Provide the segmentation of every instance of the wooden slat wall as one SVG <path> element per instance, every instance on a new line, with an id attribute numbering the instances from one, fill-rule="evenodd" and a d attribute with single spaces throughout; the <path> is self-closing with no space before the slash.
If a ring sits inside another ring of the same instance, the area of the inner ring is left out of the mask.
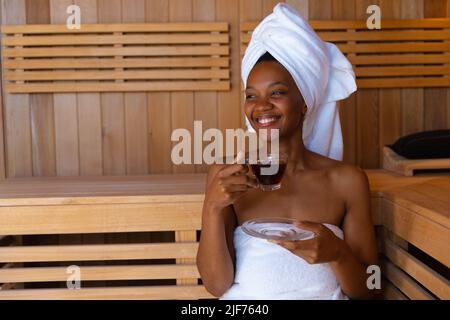
<path id="1" fill-rule="evenodd" d="M 173 144 L 170 140 L 172 129 L 183 127 L 192 130 L 193 120 L 203 120 L 204 129 L 216 127 L 222 130 L 243 126 L 239 63 L 239 24 L 244 21 L 259 20 L 271 11 L 276 0 L 117 0 L 2 0 L 2 22 L 8 24 L 41 23 L 62 23 L 67 16 L 63 10 L 70 3 L 81 5 L 83 23 L 126 22 L 224 21 L 230 23 L 231 47 L 231 68 L 232 90 L 228 92 L 118 93 L 54 94 L 3 94 L 5 149 L 5 165 L 0 161 L 0 173 L 5 170 L 5 177 L 71 175 L 128 175 L 154 173 L 202 172 L 207 169 L 204 165 L 173 166 L 169 157 Z M 400 136 L 423 130 L 450 128 L 450 90 L 443 88 L 414 89 L 363 89 L 341 103 L 341 115 L 345 144 L 344 160 L 367 168 L 377 168 L 381 166 L 382 146 L 392 142 Z M 381 5 L 383 19 L 408 19 L 450 16 L 449 0 L 287 0 L 309 19 L 365 19 L 367 6 L 373 4 Z"/>

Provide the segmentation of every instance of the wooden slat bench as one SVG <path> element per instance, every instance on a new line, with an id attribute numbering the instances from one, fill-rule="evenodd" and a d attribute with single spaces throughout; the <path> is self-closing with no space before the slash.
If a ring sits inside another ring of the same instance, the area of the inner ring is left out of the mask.
<path id="1" fill-rule="evenodd" d="M 425 87 L 450 87 L 450 19 L 391 20 L 383 20 L 381 30 L 367 30 L 366 21 L 344 20 L 339 21 L 317 20 L 310 21 L 311 25 L 323 40 L 335 43 L 348 58 L 353 65 L 357 76 L 358 88 L 392 88 Z M 243 54 L 251 38 L 251 34 L 258 22 L 246 22 L 241 25 L 241 54 Z"/>
<path id="2" fill-rule="evenodd" d="M 203 200 L 205 175 L 160 175 L 141 177 L 20 178 L 0 183 L 0 235 L 28 239 L 25 243 L 11 243 L 0 246 L 0 264 L 6 264 L 0 270 L 0 284 L 5 283 L 0 291 L 0 299 L 208 299 L 213 298 L 198 281 L 199 276 L 195 263 L 198 241 L 197 232 L 201 227 L 201 209 Z M 372 194 L 372 210 L 382 254 L 382 269 L 385 277 L 383 297 L 387 299 L 450 299 L 450 282 L 429 264 L 412 254 L 412 246 L 421 250 L 444 266 L 449 268 L 448 244 L 450 240 L 450 183 L 448 177 L 431 176 L 423 177 L 400 177 L 384 171 L 368 170 Z M 173 236 L 160 241 L 109 243 L 36 244 L 30 242 L 34 237 L 77 234 L 125 233 L 130 234 L 168 232 Z M 82 289 L 78 290 L 66 290 L 66 266 L 80 264 Z M 133 282 L 154 280 L 173 281 L 157 285 Z M 124 285 L 116 285 L 123 280 L 129 281 Z"/>
<path id="3" fill-rule="evenodd" d="M 183 91 L 230 90 L 229 45 L 229 28 L 227 23 L 216 22 L 210 23 L 109 24 L 82 25 L 80 30 L 72 30 L 63 25 L 2 25 L 5 78 L 5 90 L 10 93 L 75 92 Z"/>

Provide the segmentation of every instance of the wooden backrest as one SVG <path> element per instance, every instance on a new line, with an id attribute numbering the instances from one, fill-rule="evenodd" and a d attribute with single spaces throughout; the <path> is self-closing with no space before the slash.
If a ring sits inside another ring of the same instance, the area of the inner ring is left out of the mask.
<path id="1" fill-rule="evenodd" d="M 94 92 L 169 91 L 190 90 L 188 91 L 230 90 L 229 58 L 229 36 L 227 23 L 161 23 L 159 24 L 108 24 L 82 25 L 81 30 L 70 30 L 64 25 L 6 25 L 2 27 L 3 39 L 3 51 L 5 74 L 5 90 L 10 93 L 71 92 Z"/>
<path id="2" fill-rule="evenodd" d="M 383 20 L 381 30 L 368 30 L 366 21 L 345 20 L 341 21 L 310 21 L 311 26 L 315 29 L 320 37 L 325 41 L 335 43 L 348 58 L 354 67 L 359 88 L 450 87 L 450 81 L 450 31 L 450 19 L 423 19 L 419 20 Z M 243 23 L 241 29 L 241 54 L 243 54 L 251 38 L 251 33 L 256 26 L 256 22 Z"/>

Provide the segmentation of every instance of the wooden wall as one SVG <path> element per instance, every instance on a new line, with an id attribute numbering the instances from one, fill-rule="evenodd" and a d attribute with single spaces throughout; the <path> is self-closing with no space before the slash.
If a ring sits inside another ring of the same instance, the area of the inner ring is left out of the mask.
<path id="1" fill-rule="evenodd" d="M 67 16 L 65 10 L 68 5 L 77 3 L 82 9 L 82 23 L 178 22 L 185 21 L 225 21 L 231 24 L 232 91 L 226 92 L 102 93 L 76 94 L 3 94 L 3 111 L 0 115 L 0 129 L 4 136 L 0 141 L 0 150 L 6 150 L 0 157 L 0 177 L 103 175 L 127 175 L 160 173 L 205 172 L 205 166 L 173 166 L 170 157 L 172 145 L 170 138 L 172 130 L 178 128 L 193 129 L 193 120 L 202 120 L 204 128 L 236 128 L 243 125 L 240 88 L 239 62 L 239 22 L 259 20 L 272 10 L 277 0 L 1 0 L 3 24 L 64 23 Z M 393 141 L 400 136 L 413 132 L 450 127 L 450 89 L 362 89 L 340 105 L 345 141 L 345 160 L 366 168 L 378 168 L 380 164 L 382 146 Z M 450 7 L 447 0 L 288 0 L 308 19 L 367 19 L 366 9 L 371 3 L 380 5 L 384 19 L 400 19 L 442 17 L 449 16 Z"/>

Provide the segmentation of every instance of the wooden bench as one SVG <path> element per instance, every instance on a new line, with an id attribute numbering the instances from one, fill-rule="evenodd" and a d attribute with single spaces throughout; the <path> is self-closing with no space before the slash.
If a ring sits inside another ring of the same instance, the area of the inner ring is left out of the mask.
<path id="1" fill-rule="evenodd" d="M 97 92 L 162 91 L 206 91 L 217 90 L 224 91 L 230 89 L 229 44 L 229 28 L 227 23 L 210 23 L 108 24 L 82 25 L 80 30 L 72 30 L 63 25 L 2 25 L 5 90 L 10 93 Z"/>
<path id="2" fill-rule="evenodd" d="M 8 238 L 13 238 L 17 241 L 0 246 L 0 263 L 6 264 L 0 270 L 0 283 L 5 283 L 0 291 L 0 300 L 5 299 L 208 299 L 213 298 L 198 281 L 199 276 L 195 263 L 198 241 L 197 232 L 201 227 L 201 211 L 204 189 L 205 175 L 168 175 L 140 177 L 19 178 L 0 183 L 0 234 Z M 383 255 L 384 299 L 450 299 L 449 281 L 410 252 L 412 246 L 423 251 L 448 268 L 450 264 L 447 248 L 450 238 L 450 179 L 433 176 L 427 177 L 400 177 L 387 172 L 368 170 L 372 193 L 372 210 Z M 148 241 L 109 243 L 64 243 L 36 244 L 31 241 L 40 235 L 101 234 L 125 233 L 132 235 L 160 231 L 169 232 L 171 236 L 160 241 Z M 67 278 L 66 267 L 78 263 L 81 268 L 81 290 L 69 290 L 65 288 Z M 172 283 L 153 285 L 132 283 L 137 280 L 164 280 Z M 115 285 L 120 279 L 130 281 L 124 285 Z M 109 283 L 98 285 L 98 281 Z"/>
<path id="3" fill-rule="evenodd" d="M 367 30 L 366 21 L 342 20 L 314 20 L 309 22 L 323 40 L 335 43 L 348 58 L 353 65 L 357 78 L 358 88 L 397 88 L 430 87 L 450 87 L 450 19 L 391 20 L 383 20 L 381 30 Z M 241 54 L 243 55 L 251 38 L 251 34 L 258 22 L 246 22 L 241 25 Z"/>

